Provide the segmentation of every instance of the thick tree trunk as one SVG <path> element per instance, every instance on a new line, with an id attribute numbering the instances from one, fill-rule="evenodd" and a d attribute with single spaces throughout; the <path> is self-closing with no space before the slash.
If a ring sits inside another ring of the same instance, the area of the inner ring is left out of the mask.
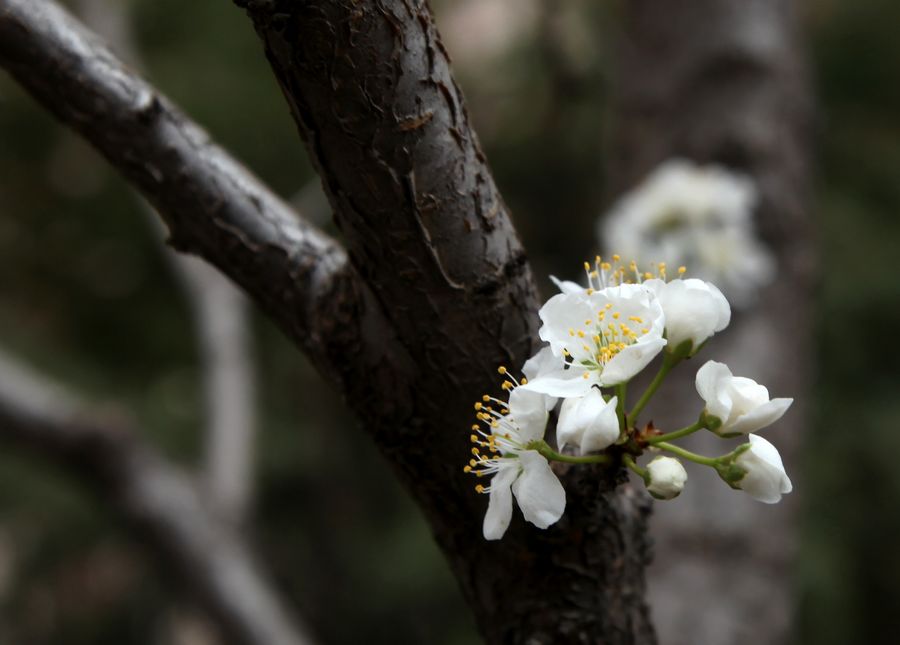
<path id="1" fill-rule="evenodd" d="M 474 482 L 463 474 L 473 402 L 484 392 L 498 392 L 497 365 L 517 367 L 535 350 L 537 295 L 524 254 L 469 122 L 463 98 L 450 73 L 448 58 L 424 2 L 241 2 L 247 7 L 328 194 L 353 265 L 373 292 L 396 333 L 404 353 L 388 357 L 398 371 L 395 381 L 369 379 L 363 400 L 350 400 L 423 509 L 474 610 L 480 628 L 489 643 L 648 643 L 654 640 L 643 602 L 644 502 L 625 491 L 613 491 L 613 483 L 603 472 L 576 471 L 568 477 L 569 508 L 563 520 L 548 532 L 516 522 L 503 542 L 489 544 L 480 536 L 485 500 L 472 492 Z"/>
<path id="2" fill-rule="evenodd" d="M 663 6 L 649 0 L 632 0 L 626 4 L 624 33 L 619 47 L 610 166 L 614 195 L 631 187 L 660 162 L 674 156 L 722 164 L 753 176 L 762 197 L 757 214 L 761 235 L 778 257 L 778 280 L 762 293 L 758 307 L 735 315 L 731 327 L 694 360 L 679 382 L 668 383 L 655 405 L 675 427 L 695 420 L 701 404 L 693 388 L 693 374 L 708 357 L 728 363 L 736 373 L 760 380 L 776 396 L 793 396 L 797 400 L 783 422 L 766 432 L 781 451 L 789 471 L 795 476 L 795 492 L 776 507 L 762 505 L 723 486 L 714 473 L 692 469 L 688 486 L 678 501 L 656 505 L 651 528 L 656 545 L 649 581 L 651 606 L 664 644 L 677 645 L 704 643 L 784 643 L 789 635 L 791 615 L 791 566 L 796 548 L 796 517 L 803 484 L 797 480 L 810 374 L 810 281 L 813 254 L 806 208 L 809 173 L 807 132 L 810 120 L 808 85 L 798 48 L 797 19 L 793 4 L 784 0 L 687 0 Z M 715 455 L 727 444 L 708 434 L 694 438 L 693 448 Z"/>

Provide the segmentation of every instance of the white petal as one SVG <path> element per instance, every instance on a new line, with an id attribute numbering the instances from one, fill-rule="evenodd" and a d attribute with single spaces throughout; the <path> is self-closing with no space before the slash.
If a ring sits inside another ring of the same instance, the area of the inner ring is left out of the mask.
<path id="1" fill-rule="evenodd" d="M 512 497 L 511 486 L 519 473 L 519 465 L 512 463 L 508 466 L 503 467 L 491 479 L 490 486 L 489 501 L 483 524 L 483 535 L 488 540 L 498 540 L 504 535 L 510 523 L 512 515 Z"/>
<path id="2" fill-rule="evenodd" d="M 747 434 L 760 430 L 770 425 L 782 417 L 793 402 L 793 398 L 777 398 L 758 406 L 746 414 L 742 415 L 733 423 L 729 425 L 728 432 Z"/>
<path id="3" fill-rule="evenodd" d="M 723 330 L 730 324 L 731 316 L 731 308 L 727 300 L 724 295 L 717 286 L 708 282 L 707 285 L 712 293 L 718 312 L 718 323 L 714 330 L 715 332 L 719 332 Z"/>
<path id="4" fill-rule="evenodd" d="M 533 380 L 541 375 L 562 369 L 564 365 L 563 359 L 554 355 L 550 347 L 544 347 L 532 357 L 523 365 L 522 372 L 528 380 Z"/>
<path id="5" fill-rule="evenodd" d="M 617 398 L 613 397 L 609 402 L 605 401 L 599 389 L 593 387 L 585 396 L 565 398 L 562 406 L 557 427 L 557 443 L 561 451 L 570 443 L 577 445 L 581 454 L 601 450 L 615 442 L 619 436 L 619 426 L 616 411 Z"/>
<path id="6" fill-rule="evenodd" d="M 562 294 L 579 293 L 583 293 L 586 289 L 579 284 L 571 281 L 558 280 L 555 276 L 550 275 L 550 279 L 559 289 Z"/>
<path id="7" fill-rule="evenodd" d="M 578 424 L 577 411 L 580 405 L 581 397 L 569 397 L 564 400 L 561 406 L 556 429 L 556 433 L 558 449 L 562 451 L 567 444 L 574 443 L 580 446 L 584 428 Z"/>
<path id="8" fill-rule="evenodd" d="M 525 451 L 518 455 L 524 472 L 512 483 L 512 490 L 526 520 L 538 527 L 544 529 L 558 521 L 565 509 L 566 501 L 564 489 L 545 458 L 535 451 Z"/>
<path id="9" fill-rule="evenodd" d="M 701 398 L 705 401 L 707 412 L 725 422 L 731 413 L 732 403 L 723 386 L 726 380 L 732 378 L 732 373 L 725 364 L 710 360 L 699 369 L 696 375 L 696 388 Z"/>
<path id="10" fill-rule="evenodd" d="M 562 357 L 564 349 L 568 349 L 575 360 L 591 359 L 591 352 L 583 350 L 581 342 L 575 342 L 569 332 L 571 330 L 582 330 L 585 319 L 593 319 L 594 314 L 592 307 L 587 301 L 586 296 L 579 294 L 559 294 L 549 299 L 539 311 L 539 315 L 543 323 L 539 331 L 539 335 L 542 340 L 549 343 L 553 354 Z"/>
<path id="11" fill-rule="evenodd" d="M 748 436 L 752 447 L 738 457 L 737 464 L 744 468 L 747 472 L 738 484 L 740 488 L 759 501 L 766 503 L 777 503 L 783 494 L 789 493 L 792 489 L 792 485 L 784 469 L 781 458 L 776 448 L 764 438 L 752 434 Z"/>
<path id="12" fill-rule="evenodd" d="M 749 378 L 743 377 L 733 377 L 726 380 L 729 393 L 735 409 L 740 413 L 747 412 L 769 401 L 769 393 L 766 387 Z"/>
<path id="13" fill-rule="evenodd" d="M 545 395 L 531 391 L 524 390 L 520 387 L 516 387 L 509 395 L 509 416 L 518 428 L 521 439 L 526 442 L 543 438 L 548 416 Z"/>
<path id="14" fill-rule="evenodd" d="M 695 278 L 685 279 L 678 278 L 668 282 L 657 279 L 648 280 L 642 284 L 655 293 L 665 314 L 665 324 L 669 344 L 675 347 L 690 339 L 695 349 L 718 331 L 726 327 L 730 318 L 730 308 L 721 293 L 714 285 Z"/>
<path id="15" fill-rule="evenodd" d="M 662 338 L 653 338 L 641 337 L 638 342 L 625 348 L 613 357 L 603 368 L 600 381 L 603 386 L 610 386 L 620 384 L 629 380 L 648 365 L 659 353 L 666 344 L 666 340 Z"/>
<path id="16" fill-rule="evenodd" d="M 619 423 L 616 411 L 617 397 L 613 397 L 609 402 L 603 401 L 603 407 L 592 414 L 591 422 L 584 430 L 580 445 L 580 452 L 583 456 L 588 453 L 603 450 L 617 441 L 620 434 Z M 599 397 L 599 391 L 594 390 Z"/>
<path id="17" fill-rule="evenodd" d="M 536 392 L 554 397 L 573 397 L 582 396 L 587 393 L 598 380 L 599 373 L 595 370 L 584 370 L 576 368 L 571 368 L 545 375 L 517 388 L 528 391 Z M 584 373 L 588 373 L 588 378 L 583 377 Z"/>

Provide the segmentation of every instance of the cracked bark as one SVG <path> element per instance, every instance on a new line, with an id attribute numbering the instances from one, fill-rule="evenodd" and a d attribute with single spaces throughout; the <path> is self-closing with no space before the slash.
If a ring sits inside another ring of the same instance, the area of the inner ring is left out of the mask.
<path id="1" fill-rule="evenodd" d="M 675 156 L 722 164 L 753 176 L 762 196 L 756 216 L 762 237 L 778 256 L 778 281 L 764 290 L 756 307 L 736 314 L 728 331 L 713 340 L 714 353 L 703 352 L 679 378 L 667 384 L 654 403 L 676 427 L 695 421 L 698 408 L 692 377 L 708 357 L 730 364 L 736 372 L 764 382 L 775 396 L 794 396 L 795 404 L 782 423 L 767 431 L 795 478 L 795 491 L 776 507 L 762 505 L 721 485 L 713 473 L 692 469 L 691 481 L 677 502 L 656 505 L 651 526 L 656 541 L 655 562 L 649 572 L 651 605 L 663 642 L 672 645 L 703 643 L 783 643 L 789 639 L 791 619 L 791 565 L 796 547 L 796 517 L 803 486 L 797 479 L 811 372 L 810 320 L 813 243 L 808 213 L 810 101 L 794 3 L 776 0 L 686 0 L 666 10 L 647 0 L 631 0 L 625 6 L 625 22 L 618 53 L 613 116 L 614 128 L 609 167 L 614 194 L 628 189 L 662 160 Z M 696 435 L 690 445 L 702 452 L 720 454 L 723 443 L 711 436 Z M 715 607 L 715 611 L 698 612 L 698 607 Z"/>
<path id="2" fill-rule="evenodd" d="M 472 482 L 460 473 L 467 454 L 461 442 L 471 421 L 471 404 L 481 393 L 498 391 L 496 366 L 520 366 L 535 348 L 538 298 L 525 256 L 469 121 L 464 100 L 450 73 L 449 62 L 427 7 L 423 2 L 238 2 L 247 8 L 325 188 L 354 266 L 382 305 L 405 350 L 404 380 L 414 386 L 399 397 L 392 383 L 371 382 L 381 403 L 367 413 L 378 443 L 424 511 L 472 607 L 481 631 L 489 643 L 650 643 L 654 638 L 643 603 L 644 499 L 627 489 L 611 492 L 612 482 L 597 472 L 567 472 L 568 511 L 560 524 L 545 532 L 528 529 L 518 519 L 502 543 L 484 543 L 479 532 L 485 501 L 471 492 Z"/>

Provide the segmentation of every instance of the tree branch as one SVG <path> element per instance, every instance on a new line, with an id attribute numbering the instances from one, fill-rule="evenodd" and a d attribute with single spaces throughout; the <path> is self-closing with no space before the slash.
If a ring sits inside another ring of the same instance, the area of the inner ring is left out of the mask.
<path id="1" fill-rule="evenodd" d="M 423 0 L 326 0 L 314 3 L 289 0 L 237 0 L 249 13 L 325 188 L 354 265 L 379 300 L 410 360 L 400 367 L 408 389 L 398 389 L 395 382 L 370 379 L 371 400 L 355 409 L 367 419 L 378 443 L 425 512 L 489 643 L 652 643 L 654 638 L 642 599 L 645 553 L 643 502 L 626 490 L 613 491 L 615 476 L 601 472 L 567 471 L 568 508 L 562 523 L 548 531 L 531 530 L 518 520 L 502 543 L 485 543 L 480 536 L 485 499 L 472 493 L 473 482 L 462 474 L 472 402 L 486 392 L 498 392 L 497 365 L 518 368 L 536 348 L 538 296 L 525 255 L 481 150 L 428 7 Z"/>
<path id="2" fill-rule="evenodd" d="M 347 355 L 364 356 L 362 336 L 384 327 L 379 314 L 338 244 L 303 220 L 232 157 L 209 140 L 207 134 L 154 89 L 118 61 L 89 31 L 58 5 L 44 0 L 0 0 L 0 64 L 47 109 L 87 139 L 150 201 L 169 226 L 170 244 L 179 250 L 199 255 L 237 283 L 303 348 L 324 375 L 338 384 L 349 380 Z M 381 333 L 372 359 L 378 361 L 386 340 Z"/>
<path id="3" fill-rule="evenodd" d="M 0 436 L 45 459 L 49 459 L 89 485 L 97 496 L 107 501 L 124 517 L 158 557 L 175 565 L 183 581 L 195 590 L 203 606 L 216 620 L 229 641 L 247 645 L 304 645 L 312 642 L 276 596 L 242 536 L 230 525 L 219 521 L 188 476 L 159 455 L 130 429 L 125 419 L 90 411 L 67 391 L 34 375 L 0 352 Z"/>

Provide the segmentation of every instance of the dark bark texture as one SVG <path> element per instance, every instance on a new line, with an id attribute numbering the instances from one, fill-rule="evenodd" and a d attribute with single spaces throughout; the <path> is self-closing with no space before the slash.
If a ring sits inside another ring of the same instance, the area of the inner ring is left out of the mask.
<path id="1" fill-rule="evenodd" d="M 611 492 L 612 481 L 572 472 L 567 515 L 555 528 L 541 533 L 517 523 L 502 543 L 485 543 L 479 535 L 485 500 L 472 493 L 473 481 L 462 474 L 473 402 L 485 391 L 497 392 L 497 365 L 520 366 L 535 348 L 538 298 L 523 251 L 469 122 L 463 97 L 450 74 L 448 55 L 442 46 L 429 10 L 423 2 L 245 2 L 313 161 L 319 172 L 354 266 L 378 299 L 405 352 L 391 361 L 404 369 L 395 383 L 370 379 L 371 397 L 364 407 L 352 401 L 375 433 L 375 439 L 423 509 L 472 606 L 482 632 L 490 643 L 645 643 L 653 640 L 642 599 L 643 509 L 628 492 Z"/>
<path id="2" fill-rule="evenodd" d="M 795 396 L 795 404 L 780 424 L 763 432 L 777 445 L 794 480 L 795 492 L 774 508 L 727 489 L 709 469 L 692 469 L 687 489 L 676 502 L 655 505 L 651 530 L 656 542 L 654 564 L 649 573 L 650 602 L 662 642 L 671 645 L 706 643 L 785 643 L 789 637 L 791 616 L 791 566 L 796 546 L 796 516 L 803 486 L 798 478 L 811 360 L 810 317 L 813 244 L 808 216 L 810 97 L 799 41 L 795 4 L 784 0 L 685 0 L 663 7 L 650 0 L 631 0 L 625 4 L 625 24 L 618 52 L 610 168 L 614 195 L 631 187 L 660 162 L 675 156 L 721 164 L 748 174 L 757 182 L 761 199 L 756 215 L 761 236 L 778 257 L 778 280 L 764 290 L 756 307 L 736 314 L 729 329 L 718 337 L 672 382 L 667 384 L 649 410 L 660 409 L 673 428 L 695 421 L 700 405 L 692 383 L 695 371 L 709 358 L 728 363 L 736 374 L 749 376 L 768 386 L 774 396 Z M 721 454 L 727 444 L 707 434 L 692 437 L 688 445 L 701 452 Z"/>
<path id="3" fill-rule="evenodd" d="M 95 146 L 154 204 L 169 226 L 173 246 L 204 257 L 234 280 L 274 318 L 344 395 L 426 515 L 489 643 L 569 644 L 647 644 L 655 641 L 644 600 L 646 502 L 626 486 L 613 490 L 617 472 L 561 469 L 568 493 L 568 510 L 560 523 L 547 531 L 538 531 L 517 517 L 503 542 L 486 543 L 480 533 L 486 498 L 474 494 L 472 477 L 464 475 L 473 402 L 485 392 L 499 393 L 497 366 L 519 367 L 536 347 L 538 298 L 526 258 L 481 152 L 427 6 L 421 2 L 245 2 L 330 199 L 349 252 L 302 221 L 155 91 L 123 66 L 68 14 L 46 0 L 0 0 L 0 62 L 36 99 Z"/>

